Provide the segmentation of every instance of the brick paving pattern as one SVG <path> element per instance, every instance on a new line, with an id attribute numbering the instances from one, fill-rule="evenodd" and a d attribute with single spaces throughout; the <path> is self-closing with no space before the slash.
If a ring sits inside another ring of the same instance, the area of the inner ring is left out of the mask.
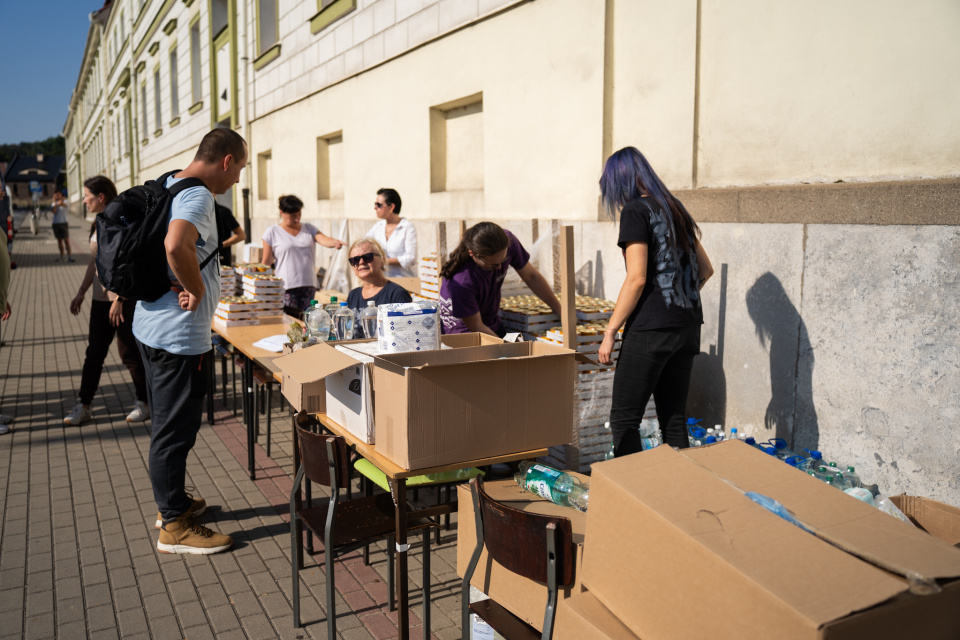
<path id="1" fill-rule="evenodd" d="M 325 575 L 321 542 L 301 573 L 301 615 L 306 627 L 294 630 L 292 622 L 288 511 L 292 471 L 290 419 L 277 390 L 274 397 L 272 460 L 263 452 L 264 434 L 257 448 L 258 480 L 250 481 L 246 472 L 246 431 L 222 400 L 218 365 L 215 425 L 203 424 L 188 465 L 188 483 L 211 505 L 201 522 L 236 539 L 232 551 L 209 556 L 157 554 L 156 509 L 148 476 L 149 422 L 129 424 L 124 419 L 135 399 L 129 376 L 112 346 L 93 405 L 93 420 L 77 428 L 61 422 L 75 403 L 88 336 L 89 292 L 79 316 L 72 316 L 68 309 L 88 263 L 87 223 L 72 217 L 70 224 L 76 264 L 60 263 L 49 223 L 40 220 L 41 232 L 33 237 L 26 228 L 15 237 L 13 257 L 19 268 L 13 272 L 10 294 L 13 315 L 2 327 L 0 355 L 1 412 L 14 415 L 13 429 L 0 440 L 0 638 L 94 638 L 155 639 L 326 638 Z M 337 633 L 347 640 L 397 637 L 396 613 L 387 610 L 386 553 L 382 544 L 371 551 L 370 567 L 356 553 L 337 562 Z M 460 637 L 455 531 L 443 532 L 441 547 L 432 547 L 432 635 L 442 640 Z M 413 548 L 410 561 L 411 638 L 421 638 L 420 548 Z"/>

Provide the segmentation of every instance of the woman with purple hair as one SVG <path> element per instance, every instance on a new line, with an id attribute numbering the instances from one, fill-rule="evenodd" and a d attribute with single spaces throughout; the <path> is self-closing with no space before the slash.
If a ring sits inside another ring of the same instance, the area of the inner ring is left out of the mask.
<path id="1" fill-rule="evenodd" d="M 688 447 L 685 409 L 694 357 L 700 352 L 700 329 L 703 319 L 699 290 L 714 271 L 699 240 L 700 230 L 681 202 L 665 186 L 642 154 L 635 147 L 627 147 L 612 154 L 606 163 L 599 183 L 604 207 L 612 219 L 619 211 L 620 221 L 618 244 L 624 257 L 627 272 L 598 354 L 601 364 L 610 364 L 616 335 L 624 326 L 623 338 L 615 374 L 610 422 L 616 458 L 642 450 L 639 428 L 647 401 L 653 395 L 665 443 L 679 448 Z"/>

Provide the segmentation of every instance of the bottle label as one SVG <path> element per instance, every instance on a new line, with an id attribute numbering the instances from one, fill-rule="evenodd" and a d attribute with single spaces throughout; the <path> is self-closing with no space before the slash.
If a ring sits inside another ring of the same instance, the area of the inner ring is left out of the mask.
<path id="1" fill-rule="evenodd" d="M 527 489 L 543 498 L 553 501 L 552 489 L 555 482 L 561 474 L 561 472 L 546 466 L 535 464 L 527 471 L 526 478 Z"/>

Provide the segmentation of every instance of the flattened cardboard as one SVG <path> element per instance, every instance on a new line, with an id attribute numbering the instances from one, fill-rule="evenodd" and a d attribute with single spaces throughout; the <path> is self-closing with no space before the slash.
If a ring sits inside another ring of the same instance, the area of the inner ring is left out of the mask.
<path id="1" fill-rule="evenodd" d="M 738 441 L 679 451 L 664 447 L 593 465 L 587 535 L 590 543 L 584 557 L 583 578 L 585 586 L 635 633 L 643 638 L 706 637 L 717 640 L 749 637 L 808 640 L 847 637 L 893 638 L 894 621 L 907 615 L 915 638 L 960 638 L 960 618 L 946 619 L 960 604 L 960 553 L 949 545 L 848 496 Z M 948 579 L 948 588 L 936 597 L 908 595 L 906 580 L 855 557 L 783 520 L 746 498 L 740 490 L 755 491 L 779 500 L 799 518 L 852 548 L 927 576 Z M 706 598 L 681 596 L 690 593 L 711 594 Z"/>
<path id="2" fill-rule="evenodd" d="M 345 349 L 349 351 L 348 355 L 357 359 L 353 364 L 329 375 L 325 379 L 325 402 L 327 415 L 361 441 L 367 444 L 375 444 L 375 427 L 373 409 L 372 369 L 373 357 L 351 350 L 346 346 L 341 346 L 337 350 Z"/>
<path id="3" fill-rule="evenodd" d="M 902 494 L 897 496 L 891 496 L 892 500 L 908 517 L 925 531 L 949 544 L 960 547 L 960 508 L 926 498 Z"/>
<path id="4" fill-rule="evenodd" d="M 545 583 L 535 582 L 509 571 L 490 557 L 484 548 L 470 584 L 541 632 L 547 599 L 547 588 Z M 575 583 L 570 587 L 558 590 L 561 601 L 583 591 L 580 580 L 583 544 L 587 518 L 586 514 L 571 508 L 560 506 L 526 491 L 511 479 L 485 482 L 483 487 L 492 498 L 509 506 L 527 512 L 570 518 L 574 543 Z M 457 574 L 462 578 L 476 546 L 475 514 L 469 484 L 460 484 L 458 488 Z M 576 477 L 585 482 L 590 482 L 588 477 L 571 472 Z"/>
<path id="5" fill-rule="evenodd" d="M 558 608 L 554 636 L 555 640 L 583 640 L 588 638 L 599 640 L 639 640 L 638 636 L 631 632 L 625 624 L 611 612 L 590 592 L 584 592 L 560 601 Z"/>

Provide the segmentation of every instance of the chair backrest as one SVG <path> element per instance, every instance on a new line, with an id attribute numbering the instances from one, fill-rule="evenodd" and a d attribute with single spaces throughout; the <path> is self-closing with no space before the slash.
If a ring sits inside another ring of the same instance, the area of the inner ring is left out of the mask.
<path id="1" fill-rule="evenodd" d="M 332 486 L 330 470 L 331 466 L 331 460 L 328 451 L 328 442 L 332 444 L 333 456 L 333 466 L 336 471 L 336 486 L 343 489 L 349 485 L 349 470 L 347 446 L 344 438 L 340 436 L 313 433 L 304 429 L 298 425 L 297 432 L 299 443 L 301 462 L 304 468 L 304 474 L 312 482 L 326 486 Z"/>
<path id="2" fill-rule="evenodd" d="M 572 545 L 572 526 L 568 518 L 538 514 L 518 510 L 496 501 L 485 492 L 482 481 L 479 477 L 473 483 L 477 490 L 480 514 L 482 518 L 484 543 L 490 556 L 507 569 L 529 579 L 543 583 L 548 582 L 548 546 L 555 546 L 557 576 L 557 584 L 563 587 L 574 583 L 574 557 Z M 549 536 L 554 536 L 555 545 L 548 545 Z"/>

